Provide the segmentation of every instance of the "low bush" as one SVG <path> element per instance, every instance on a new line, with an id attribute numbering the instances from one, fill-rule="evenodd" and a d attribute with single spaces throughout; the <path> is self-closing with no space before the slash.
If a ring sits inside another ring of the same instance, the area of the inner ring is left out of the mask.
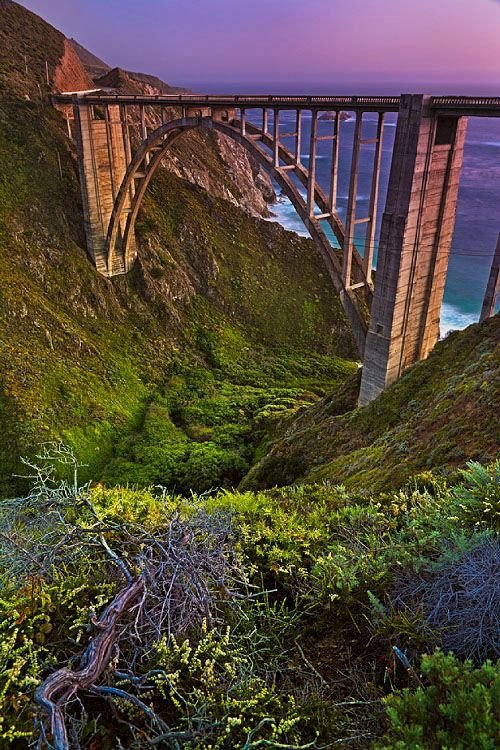
<path id="1" fill-rule="evenodd" d="M 88 747 L 117 737 L 125 748 L 142 748 L 145 741 L 186 750 L 279 747 L 328 747 L 328 743 L 364 748 L 380 731 L 381 695 L 395 685 L 408 684 L 408 676 L 389 671 L 386 646 L 411 647 L 408 655 L 414 664 L 422 651 L 452 635 L 453 617 L 471 632 L 494 633 L 494 567 L 498 558 L 498 544 L 491 531 L 478 532 L 476 523 L 463 508 L 462 490 L 427 475 L 418 477 L 402 491 L 375 496 L 325 484 L 288 487 L 260 493 L 223 491 L 207 495 L 175 496 L 160 488 L 144 490 L 98 486 L 78 489 L 75 460 L 60 446 L 44 453 L 43 469 L 34 469 L 35 487 L 28 497 L 3 502 L 0 515 L 0 712 L 0 748 L 24 749 L 35 740 L 35 717 L 48 728 L 50 723 L 33 702 L 33 689 L 61 667 L 76 671 L 87 645 L 100 637 L 99 618 L 129 583 L 141 581 L 142 596 L 120 615 L 118 648 L 89 689 L 78 689 L 78 700 L 63 708 L 69 729 Z M 497 668 L 487 664 L 477 669 L 440 653 L 422 660 L 422 688 L 398 692 L 387 698 L 387 733 L 380 747 L 401 750 L 489 748 L 498 682 Z M 461 580 L 475 570 L 474 607 L 482 623 L 466 622 L 471 594 Z M 66 462 L 72 480 L 58 486 L 49 457 Z M 491 493 L 490 481 L 474 489 L 474 503 L 479 507 Z M 406 601 L 401 592 L 408 581 L 424 587 Z M 443 604 L 444 625 L 428 616 Z M 459 711 L 469 723 L 460 739 Z M 480 704 L 477 721 L 467 713 Z M 489 650 L 475 654 L 477 658 L 496 649 L 490 638 Z M 376 637 L 370 639 L 367 620 L 372 622 Z M 442 600 L 444 582 L 451 593 Z M 474 731 L 480 744 L 469 744 Z M 400 591 L 401 607 L 393 593 Z M 470 706 L 462 705 L 470 693 Z"/>
<path id="2" fill-rule="evenodd" d="M 165 639 L 159 643 L 154 661 L 155 674 L 152 681 L 164 702 L 163 708 L 169 728 L 162 739 L 166 747 L 174 747 L 173 740 L 182 740 L 182 749 L 192 750 L 210 747 L 214 750 L 267 747 L 290 747 L 301 740 L 301 717 L 293 697 L 279 693 L 254 671 L 253 654 L 235 645 L 229 629 L 221 635 L 204 627 L 199 639 L 195 644 L 187 640 L 178 643 L 174 640 L 169 646 Z"/>
<path id="3" fill-rule="evenodd" d="M 405 569 L 412 566 L 416 569 L 439 556 L 445 540 L 459 535 L 456 522 L 449 518 L 449 492 L 444 490 L 438 498 L 427 491 L 410 487 L 394 495 L 386 494 L 373 498 L 357 493 L 349 493 L 342 487 L 325 484 L 291 487 L 260 493 L 222 493 L 206 501 L 209 509 L 226 508 L 233 513 L 241 547 L 249 571 L 262 576 L 269 585 L 273 585 L 292 599 L 299 596 L 304 605 L 333 609 L 345 617 L 347 608 L 369 603 L 368 592 L 385 592 Z"/>
<path id="4" fill-rule="evenodd" d="M 453 489 L 453 496 L 457 504 L 457 513 L 469 524 L 473 524 L 480 529 L 488 528 L 500 533 L 500 459 L 488 466 L 484 466 L 476 462 L 469 462 L 466 469 L 461 471 L 463 482 Z"/>
<path id="5" fill-rule="evenodd" d="M 385 700 L 388 724 L 388 729 L 382 741 L 375 743 L 373 750 L 496 750 L 500 729 L 500 665 L 487 662 L 479 668 L 474 668 L 470 662 L 463 663 L 453 656 L 437 652 L 422 658 L 421 669 L 424 686 L 415 690 L 405 689 L 388 696 Z"/>

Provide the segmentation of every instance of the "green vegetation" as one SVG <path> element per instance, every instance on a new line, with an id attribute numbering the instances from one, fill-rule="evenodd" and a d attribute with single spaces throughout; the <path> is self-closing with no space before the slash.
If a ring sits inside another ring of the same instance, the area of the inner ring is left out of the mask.
<path id="1" fill-rule="evenodd" d="M 207 191 L 162 169 L 154 179 L 137 224 L 139 258 L 131 274 L 110 280 L 97 276 L 86 255 L 75 155 L 61 115 L 42 103 L 46 59 L 52 76 L 63 50 L 63 36 L 12 2 L 0 2 L 0 498 L 0 533 L 0 750 L 53 745 L 47 677 L 62 679 L 69 688 L 56 692 L 72 745 L 93 750 L 154 747 L 193 750 L 344 748 L 383 750 L 493 750 L 499 728 L 498 602 L 494 590 L 499 553 L 498 379 L 499 318 L 451 336 L 366 409 L 355 408 L 359 377 L 353 341 L 339 300 L 312 243 L 246 214 L 219 196 L 244 201 L 244 184 L 229 175 L 214 133 L 184 135 L 173 151 L 189 178 L 207 186 Z M 34 464 L 41 442 L 48 445 Z"/>
<path id="2" fill-rule="evenodd" d="M 347 405 L 345 388 L 287 421 L 271 450 L 249 474 L 243 486 L 251 488 L 266 487 L 298 481 L 312 482 L 324 480 L 343 483 L 353 489 L 369 486 L 376 491 L 402 486 L 413 474 L 431 469 L 450 475 L 469 460 L 488 462 L 495 458 L 500 441 L 499 424 L 495 418 L 500 400 L 500 380 L 498 371 L 500 331 L 500 317 L 496 316 L 482 325 L 470 326 L 466 331 L 453 333 L 437 345 L 427 360 L 417 364 L 367 407 L 355 409 L 355 402 Z"/>
<path id="3" fill-rule="evenodd" d="M 8 501 L 1 518 L 0 597 L 3 648 L 0 653 L 1 714 L 0 747 L 23 747 L 35 736 L 33 690 L 49 673 L 67 664 L 75 665 L 89 638 L 89 615 L 97 616 L 125 584 L 109 550 L 136 574 L 148 576 L 143 620 L 125 619 L 119 656 L 91 691 L 80 690 L 81 704 L 65 711 L 68 722 L 84 741 L 106 748 L 110 733 L 128 747 L 142 747 L 144 739 L 162 736 L 167 748 L 333 747 L 349 741 L 355 748 L 440 748 L 455 750 L 474 746 L 492 748 L 498 728 L 499 665 L 488 662 L 478 668 L 438 651 L 425 657 L 427 645 L 439 646 L 442 633 L 415 617 L 412 628 L 394 598 L 389 629 L 379 625 L 401 577 L 441 558 L 456 559 L 485 539 L 495 540 L 491 526 L 479 534 L 469 517 L 497 488 L 498 464 L 489 468 L 471 465 L 460 483 L 450 487 L 430 475 L 415 478 L 402 492 L 372 495 L 323 484 L 252 493 L 221 492 L 209 498 L 100 487 L 78 491 L 46 479 L 23 501 Z M 154 583 L 152 563 L 160 564 L 171 549 L 175 563 Z M 392 655 L 394 646 L 410 661 L 410 670 Z M 474 487 L 474 499 L 464 508 L 460 497 Z M 153 539 L 162 540 L 162 552 L 147 551 Z M 80 541 L 67 548 L 57 542 L 68 537 Z M 168 609 L 157 604 L 160 590 L 167 597 Z M 126 635 L 138 626 L 140 639 Z M 413 637 L 427 627 L 425 640 Z M 496 646 L 492 640 L 489 655 L 494 658 Z M 88 534 L 97 522 L 101 532 Z"/>
<path id="4" fill-rule="evenodd" d="M 137 430 L 120 439 L 115 446 L 116 457 L 107 464 L 101 478 L 107 485 L 126 484 L 133 486 L 163 485 L 183 492 L 208 490 L 218 486 L 235 486 L 248 471 L 258 454 L 265 451 L 274 431 L 282 418 L 314 402 L 325 389 L 332 388 L 357 368 L 351 361 L 306 352 L 301 356 L 294 352 L 278 351 L 271 353 L 263 347 L 252 347 L 241 330 L 220 326 L 211 331 L 202 330 L 199 346 L 211 368 L 189 366 L 185 359 L 172 364 L 161 392 L 151 399 L 143 419 Z"/>
<path id="5" fill-rule="evenodd" d="M 198 392 L 188 384 L 182 397 L 174 383 L 169 394 L 170 373 L 205 370 L 208 380 L 214 372 L 212 387 L 200 386 L 200 399 L 228 401 L 233 425 L 240 422 L 233 408 L 237 398 L 247 403 L 243 424 L 227 429 L 236 433 L 232 444 L 227 434 L 215 440 L 214 471 L 207 469 L 196 487 L 238 481 L 248 468 L 260 436 L 246 446 L 244 434 L 253 430 L 253 420 L 266 404 L 284 405 L 280 399 L 311 402 L 341 380 L 351 368 L 337 357 L 353 356 L 353 346 L 338 302 L 311 243 L 253 218 L 167 173 L 158 175 L 142 219 L 143 246 L 135 273 L 111 282 L 97 276 L 85 255 L 79 190 L 74 160 L 61 117 L 53 110 L 34 103 L 1 101 L 0 110 L 0 278 L 3 287 L 0 296 L 0 414 L 5 439 L 0 446 L 0 495 L 14 494 L 24 487 L 12 474 L 19 473 L 19 455 L 33 453 L 43 441 L 60 438 L 72 445 L 87 468 L 87 477 L 98 477 L 113 458 L 113 477 L 120 482 L 171 481 L 156 459 L 142 477 L 118 472 L 116 460 L 130 461 L 132 443 L 149 441 L 137 433 L 164 399 L 185 409 Z M 178 435 L 181 453 L 188 439 L 191 452 L 208 456 L 209 448 L 202 446 L 195 419 L 189 436 L 183 430 L 170 432 L 168 451 Z M 171 477 L 172 484 L 188 488 L 178 475 Z M 229 460 L 221 454 L 227 449 L 235 454 Z M 258 399 L 255 388 L 268 390 Z M 167 417 L 163 429 L 168 432 L 171 415 Z M 215 427 L 209 414 L 207 428 Z"/>
<path id="6" fill-rule="evenodd" d="M 24 98 L 39 99 L 49 91 L 47 84 L 46 63 L 48 67 L 50 80 L 53 80 L 54 72 L 64 51 L 64 35 L 48 24 L 36 15 L 9 0 L 0 0 L 1 23 L 0 28 L 0 97 L 5 98 Z"/>
<path id="7" fill-rule="evenodd" d="M 443 748 L 493 750 L 497 747 L 500 725 L 499 705 L 500 697 L 500 670 L 489 661 L 476 670 L 469 662 L 461 663 L 451 655 L 436 653 L 422 658 L 421 671 L 426 685 L 413 691 L 406 689 L 399 693 L 390 695 L 386 700 L 390 729 L 383 742 L 375 744 L 375 750 L 439 750 Z"/>

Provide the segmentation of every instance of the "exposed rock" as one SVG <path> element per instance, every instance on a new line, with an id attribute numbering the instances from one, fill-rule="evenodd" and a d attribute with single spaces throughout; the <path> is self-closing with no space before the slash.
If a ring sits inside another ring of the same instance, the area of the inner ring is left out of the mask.
<path id="1" fill-rule="evenodd" d="M 103 75 L 111 69 L 109 65 L 103 61 L 80 44 L 73 38 L 69 40 L 77 54 L 89 76 L 94 79 L 95 78 Z"/>
<path id="2" fill-rule="evenodd" d="M 94 83 L 86 71 L 70 40 L 64 39 L 64 52 L 60 62 L 54 73 L 54 86 L 57 91 L 77 91 L 86 90 L 94 88 Z"/>
<path id="3" fill-rule="evenodd" d="M 221 157 L 227 164 L 230 177 L 241 197 L 236 203 L 256 215 L 269 216 L 267 204 L 276 200 L 276 196 L 270 178 L 239 144 L 221 134 L 217 134 L 217 143 Z"/>
<path id="4" fill-rule="evenodd" d="M 332 121 L 336 119 L 336 113 L 332 111 L 328 111 L 319 116 L 318 120 L 325 121 Z M 339 115 L 341 121 L 345 121 L 351 119 L 349 112 L 341 111 Z"/>

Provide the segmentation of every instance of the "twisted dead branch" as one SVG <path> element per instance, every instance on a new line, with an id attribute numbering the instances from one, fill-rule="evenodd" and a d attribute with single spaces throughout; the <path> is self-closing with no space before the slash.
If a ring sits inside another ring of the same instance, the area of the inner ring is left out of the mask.
<path id="1" fill-rule="evenodd" d="M 85 695 L 94 695 L 106 700 L 126 700 L 142 711 L 154 734 L 171 734 L 162 720 L 135 695 L 118 687 L 101 684 L 105 670 L 115 661 L 113 673 L 127 676 L 132 689 L 146 678 L 139 674 L 160 641 L 200 628 L 204 620 L 211 628 L 223 622 L 223 608 L 229 600 L 246 596 L 247 584 L 241 573 L 234 547 L 231 515 L 226 512 L 208 514 L 201 509 L 186 518 L 170 510 L 160 514 L 154 530 L 145 525 L 108 516 L 94 507 L 88 487 L 78 488 L 77 465 L 70 451 L 60 445 L 43 449 L 40 466 L 35 462 L 26 462 L 34 489 L 25 497 L 4 502 L 0 519 L 0 562 L 20 585 L 33 576 L 49 584 L 57 581 L 57 570 L 89 571 L 89 594 L 104 580 L 111 585 L 113 598 L 98 619 L 89 608 L 89 620 L 95 632 L 79 661 L 78 669 L 61 667 L 48 676 L 36 690 L 35 701 L 40 708 L 38 749 L 46 746 L 60 750 L 78 747 L 79 730 L 71 705 L 81 705 Z M 52 465 L 55 459 L 71 470 L 72 481 L 58 483 Z M 66 664 L 74 659 L 74 649 L 70 647 L 58 657 Z M 143 731 L 126 722 L 130 732 Z"/>
<path id="2" fill-rule="evenodd" d="M 69 744 L 64 709 L 69 700 L 79 691 L 87 689 L 96 684 L 108 665 L 118 638 L 118 624 L 137 602 L 144 589 L 144 584 L 141 578 L 130 579 L 127 584 L 115 597 L 95 624 L 96 634 L 82 655 L 80 669 L 76 671 L 66 668 L 60 669 L 50 675 L 35 691 L 35 700 L 49 720 L 54 750 L 69 750 Z"/>

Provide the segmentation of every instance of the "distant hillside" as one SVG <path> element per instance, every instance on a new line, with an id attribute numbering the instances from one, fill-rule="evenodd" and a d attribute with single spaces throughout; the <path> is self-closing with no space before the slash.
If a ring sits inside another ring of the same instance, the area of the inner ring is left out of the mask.
<path id="1" fill-rule="evenodd" d="M 131 72 L 118 67 L 109 70 L 103 75 L 94 79 L 97 87 L 104 88 L 115 88 L 132 93 L 140 91 L 146 94 L 149 89 L 151 93 L 170 94 L 189 93 L 189 90 L 167 84 L 157 77 L 152 75 Z"/>
<path id="2" fill-rule="evenodd" d="M 448 472 L 472 459 L 487 462 L 495 458 L 500 440 L 500 373 L 498 369 L 500 358 L 500 314 L 484 323 L 450 335 L 436 346 L 428 359 L 413 366 L 402 378 L 368 406 L 356 409 L 356 381 L 309 408 L 305 409 L 283 426 L 280 437 L 271 450 L 251 471 L 243 483 L 244 488 L 261 488 L 300 482 L 328 481 L 345 484 L 350 488 L 370 487 L 374 492 L 403 484 L 412 474 L 430 469 L 441 469 Z"/>
<path id="3" fill-rule="evenodd" d="M 187 93 L 190 90 L 168 84 L 158 77 L 150 74 L 127 71 L 118 67 L 113 68 L 73 39 L 69 39 L 87 72 L 95 82 L 97 86 L 105 88 L 119 88 L 123 87 L 124 79 L 131 81 L 136 81 L 151 87 L 160 93 L 165 94 Z"/>
<path id="4" fill-rule="evenodd" d="M 166 83 L 156 76 L 142 73 L 127 71 L 130 78 L 159 90 L 163 94 L 191 93 L 190 89 L 174 86 Z"/>
<path id="5" fill-rule="evenodd" d="M 101 76 L 111 69 L 111 67 L 95 55 L 80 44 L 73 38 L 68 41 L 70 41 L 84 66 L 87 71 L 92 78 L 96 78 Z"/>

